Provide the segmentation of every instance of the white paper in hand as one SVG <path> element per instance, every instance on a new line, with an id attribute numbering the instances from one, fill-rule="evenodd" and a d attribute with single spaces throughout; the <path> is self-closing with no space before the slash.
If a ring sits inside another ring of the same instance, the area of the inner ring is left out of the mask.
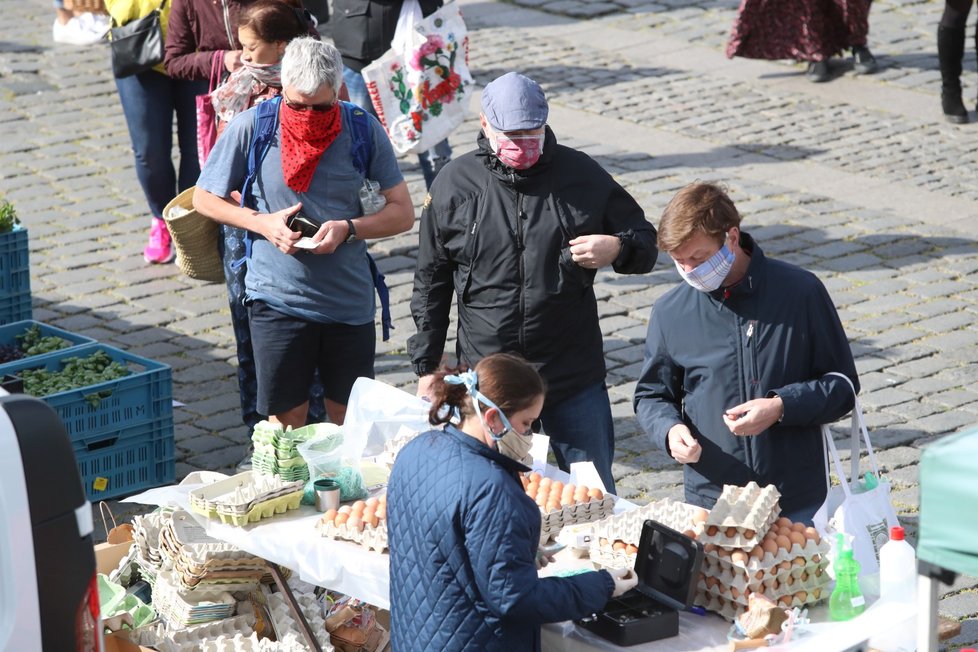
<path id="1" fill-rule="evenodd" d="M 534 433 L 530 451 L 530 455 L 532 459 L 531 467 L 533 471 L 540 473 L 542 475 L 546 475 L 547 462 L 547 458 L 549 450 L 549 436 L 541 434 Z"/>

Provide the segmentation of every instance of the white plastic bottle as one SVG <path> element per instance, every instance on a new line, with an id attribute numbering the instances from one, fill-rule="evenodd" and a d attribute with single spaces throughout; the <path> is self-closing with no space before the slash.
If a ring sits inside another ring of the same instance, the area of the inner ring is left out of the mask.
<path id="1" fill-rule="evenodd" d="M 880 601 L 905 602 L 914 602 L 915 598 L 917 579 L 917 568 L 914 548 L 905 541 L 904 529 L 898 525 L 890 528 L 890 540 L 880 548 Z"/>

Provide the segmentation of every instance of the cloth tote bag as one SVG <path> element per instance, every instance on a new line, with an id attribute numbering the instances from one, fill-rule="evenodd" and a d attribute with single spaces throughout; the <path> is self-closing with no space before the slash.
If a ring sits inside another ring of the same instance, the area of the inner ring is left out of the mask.
<path id="1" fill-rule="evenodd" d="M 822 536 L 834 536 L 841 531 L 850 537 L 854 556 L 860 565 L 862 573 L 871 574 L 879 571 L 879 548 L 889 540 L 890 527 L 900 525 L 890 498 L 890 483 L 881 477 L 875 454 L 872 447 L 857 395 L 852 412 L 850 447 L 852 456 L 850 474 L 847 478 L 834 441 L 827 425 L 822 426 L 823 439 L 826 452 L 825 471 L 828 494 L 825 502 L 816 513 L 813 519 L 816 528 Z M 860 440 L 865 444 L 870 469 L 875 475 L 878 481 L 875 487 L 864 489 L 860 486 Z M 831 486 L 829 467 L 830 456 L 840 483 L 836 487 Z M 843 377 L 855 391 L 850 378 L 832 371 L 831 375 Z"/>
<path id="2" fill-rule="evenodd" d="M 449 2 L 426 18 L 422 18 L 417 0 L 407 0 L 403 3 L 391 49 L 364 69 L 362 73 L 376 113 L 387 131 L 395 151 L 398 155 L 426 151 L 444 139 L 465 120 L 472 79 L 468 66 L 469 41 L 465 24 L 455 2 Z"/>
<path id="3" fill-rule="evenodd" d="M 213 93 L 220 83 L 223 66 L 223 51 L 215 51 L 212 57 L 212 61 L 208 93 L 196 97 L 197 148 L 200 168 L 204 167 L 205 162 L 217 139 L 217 125 L 216 112 L 211 97 Z"/>

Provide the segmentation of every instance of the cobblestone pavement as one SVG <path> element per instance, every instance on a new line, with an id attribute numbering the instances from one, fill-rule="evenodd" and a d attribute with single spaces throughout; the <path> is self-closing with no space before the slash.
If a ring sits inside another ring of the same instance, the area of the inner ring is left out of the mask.
<path id="1" fill-rule="evenodd" d="M 847 60 L 834 60 L 835 80 L 818 86 L 805 81 L 802 67 L 789 62 L 728 61 L 722 53 L 737 2 L 520 0 L 515 4 L 461 0 L 472 36 L 471 66 L 480 86 L 510 68 L 526 72 L 543 84 L 552 102 L 551 124 L 561 141 L 591 153 L 640 201 L 653 223 L 672 194 L 694 178 L 727 183 L 750 231 L 768 253 L 815 270 L 837 303 L 857 358 L 866 416 L 903 520 L 915 527 L 919 502 L 917 461 L 926 442 L 978 424 L 978 330 L 973 326 L 978 308 L 978 179 L 974 164 L 974 126 L 951 126 L 941 122 L 934 34 L 943 3 L 899 0 L 874 2 L 870 43 L 883 68 L 874 76 L 856 76 Z M 14 203 L 30 231 L 34 317 L 173 366 L 178 460 L 178 478 L 195 469 L 229 470 L 242 457 L 247 434 L 240 421 L 229 316 L 223 287 L 191 281 L 171 266 L 146 266 L 140 254 L 150 221 L 133 170 L 129 144 L 104 45 L 79 48 L 51 44 L 52 13 L 47 0 L 0 0 L 5 18 L 0 37 L 0 191 Z M 601 272 L 597 281 L 617 436 L 616 476 L 622 496 L 640 502 L 682 494 L 680 467 L 650 446 L 634 420 L 630 400 L 640 365 L 649 307 L 678 279 L 664 256 L 656 270 L 642 278 Z M 417 230 L 371 244 L 392 288 L 395 337 L 378 347 L 378 378 L 413 390 L 404 343 L 413 330 L 408 308 Z M 978 640 L 978 580 L 964 577 L 948 588 L 940 610 L 964 623 L 950 650 Z M 451 137 L 456 152 L 470 148 L 478 128 L 474 116 Z M 425 191 L 415 162 L 402 161 L 415 202 L 420 205 Z M 965 94 L 974 98 L 975 62 L 971 52 L 965 62 Z"/>

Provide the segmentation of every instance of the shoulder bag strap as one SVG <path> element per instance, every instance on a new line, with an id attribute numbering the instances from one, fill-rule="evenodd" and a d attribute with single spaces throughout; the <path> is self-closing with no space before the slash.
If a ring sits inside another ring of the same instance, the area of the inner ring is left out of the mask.
<path id="1" fill-rule="evenodd" d="M 240 206 L 245 207 L 251 192 L 251 188 L 263 161 L 269 149 L 278 123 L 279 109 L 281 101 L 281 95 L 259 104 L 256 109 L 255 124 L 247 158 L 247 165 L 246 176 L 240 192 Z M 244 256 L 232 263 L 232 269 L 237 270 L 251 257 L 252 247 L 252 235 L 250 231 L 245 231 L 244 240 L 245 251 Z"/>

